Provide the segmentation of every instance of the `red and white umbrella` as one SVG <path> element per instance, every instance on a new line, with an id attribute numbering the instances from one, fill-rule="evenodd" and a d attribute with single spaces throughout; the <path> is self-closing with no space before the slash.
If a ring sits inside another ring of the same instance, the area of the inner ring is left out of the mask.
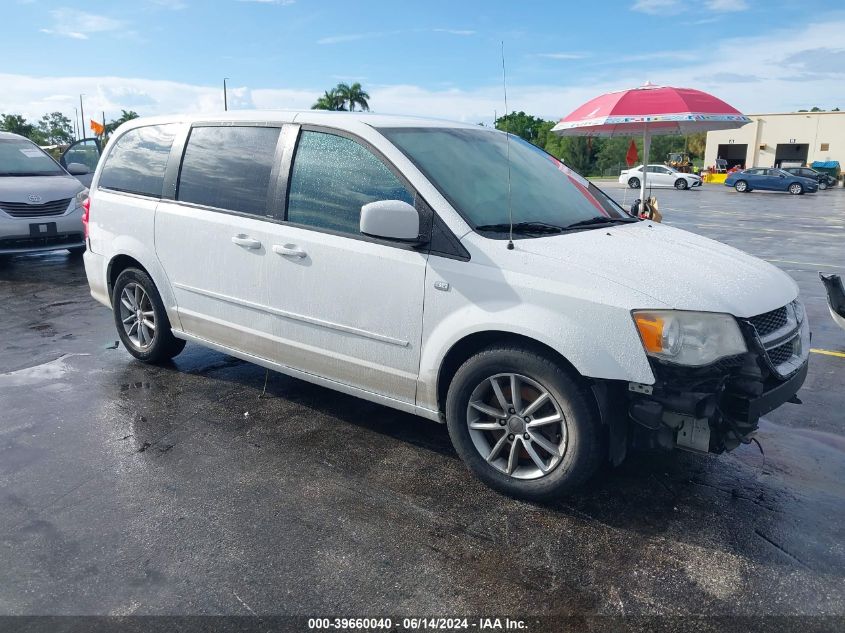
<path id="1" fill-rule="evenodd" d="M 649 157 L 650 137 L 656 135 L 682 135 L 704 131 L 737 128 L 749 123 L 750 119 L 728 104 L 714 96 L 696 89 L 657 86 L 648 83 L 638 88 L 604 94 L 589 101 L 562 119 L 551 131 L 562 135 L 579 136 L 626 136 L 643 135 L 643 176 L 641 180 L 641 200 L 645 200 L 647 166 Z"/>

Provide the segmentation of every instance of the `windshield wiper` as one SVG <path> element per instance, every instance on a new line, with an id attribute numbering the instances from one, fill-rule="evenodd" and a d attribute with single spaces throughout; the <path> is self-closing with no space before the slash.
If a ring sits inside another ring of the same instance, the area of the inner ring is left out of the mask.
<path id="1" fill-rule="evenodd" d="M 639 220 L 633 217 L 629 218 L 620 217 L 614 218 L 603 216 L 598 216 L 591 218 L 578 221 L 563 227 L 565 230 L 584 227 L 610 224 L 638 222 Z"/>
<path id="2" fill-rule="evenodd" d="M 514 233 L 536 233 L 553 234 L 560 233 L 564 230 L 563 227 L 543 222 L 517 222 L 513 224 L 513 229 Z M 506 233 L 510 231 L 511 225 L 506 223 L 501 223 L 475 226 L 475 229 L 479 231 L 485 231 Z"/>

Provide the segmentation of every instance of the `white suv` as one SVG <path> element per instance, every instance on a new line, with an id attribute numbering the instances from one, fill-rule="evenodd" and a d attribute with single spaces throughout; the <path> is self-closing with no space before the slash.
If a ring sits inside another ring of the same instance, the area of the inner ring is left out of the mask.
<path id="1" fill-rule="evenodd" d="M 311 382 L 446 423 L 457 451 L 474 473 L 499 491 L 533 500 L 560 495 L 585 481 L 605 459 L 618 464 L 632 445 L 720 452 L 749 441 L 760 415 L 793 398 L 806 377 L 810 331 L 794 282 L 779 269 L 725 245 L 680 230 L 632 218 L 600 190 L 536 147 L 485 127 L 412 118 L 312 111 L 283 113 L 229 112 L 222 116 L 137 119 L 119 128 L 94 175 L 86 221 L 88 244 L 85 266 L 93 297 L 113 309 L 118 333 L 129 352 L 141 361 L 160 362 L 177 355 L 188 340 Z"/>

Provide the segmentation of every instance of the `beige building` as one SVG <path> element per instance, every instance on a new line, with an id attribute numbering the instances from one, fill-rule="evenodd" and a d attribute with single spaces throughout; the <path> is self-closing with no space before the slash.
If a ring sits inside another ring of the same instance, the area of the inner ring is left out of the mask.
<path id="1" fill-rule="evenodd" d="M 801 112 L 794 113 L 747 115 L 753 121 L 739 129 L 707 132 L 704 166 L 714 166 L 717 158 L 726 159 L 728 168 L 738 165 L 746 167 L 782 167 L 809 164 L 815 161 L 838 161 L 845 169 L 845 112 Z"/>

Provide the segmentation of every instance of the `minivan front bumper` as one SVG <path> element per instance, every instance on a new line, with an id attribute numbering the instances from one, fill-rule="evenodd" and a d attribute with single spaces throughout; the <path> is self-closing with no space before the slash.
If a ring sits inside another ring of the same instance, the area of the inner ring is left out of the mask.
<path id="1" fill-rule="evenodd" d="M 720 453 L 748 442 L 756 431 L 760 417 L 788 402 L 800 403 L 796 396 L 808 375 L 810 334 L 803 307 L 797 300 L 784 307 L 749 319 L 737 319 L 748 347 L 747 353 L 721 360 L 705 367 L 684 367 L 650 359 L 656 380 L 653 385 L 628 384 L 626 389 L 627 417 L 632 423 L 630 437 L 634 443 L 648 447 L 681 448 L 695 451 Z"/>

